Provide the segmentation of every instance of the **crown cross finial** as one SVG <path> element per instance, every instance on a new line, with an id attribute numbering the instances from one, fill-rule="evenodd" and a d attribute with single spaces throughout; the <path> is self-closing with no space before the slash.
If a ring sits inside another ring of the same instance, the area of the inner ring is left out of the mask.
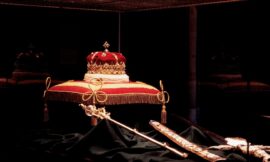
<path id="1" fill-rule="evenodd" d="M 110 46 L 110 45 L 106 40 L 104 44 L 103 45 L 103 46 L 105 49 L 105 51 L 108 51 L 108 49 Z"/>

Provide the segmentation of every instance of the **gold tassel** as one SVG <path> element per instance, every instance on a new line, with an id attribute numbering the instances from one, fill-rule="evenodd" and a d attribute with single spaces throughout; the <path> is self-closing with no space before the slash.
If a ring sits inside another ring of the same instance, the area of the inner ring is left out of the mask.
<path id="1" fill-rule="evenodd" d="M 161 118 L 161 122 L 162 124 L 166 124 L 167 122 L 167 113 L 165 104 L 162 105 Z"/>
<path id="2" fill-rule="evenodd" d="M 49 120 L 49 114 L 47 105 L 45 102 L 44 106 L 43 115 L 43 122 L 48 122 Z"/>
<path id="3" fill-rule="evenodd" d="M 162 104 L 161 117 L 161 122 L 162 124 L 166 124 L 167 122 L 167 113 L 165 104 L 169 102 L 170 97 L 167 91 L 164 91 L 164 87 L 162 82 L 160 79 L 160 83 L 161 91 L 159 98 L 158 96 L 159 102 L 160 100 Z M 167 95 L 167 99 L 166 97 Z"/>

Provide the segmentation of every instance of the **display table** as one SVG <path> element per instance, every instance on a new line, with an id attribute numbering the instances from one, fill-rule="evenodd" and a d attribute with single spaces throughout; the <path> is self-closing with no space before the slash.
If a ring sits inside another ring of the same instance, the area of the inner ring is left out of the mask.
<path id="1" fill-rule="evenodd" d="M 47 128 L 45 129 L 33 130 L 29 132 L 20 133 L 20 140 L 17 144 L 16 149 L 12 149 L 12 160 L 40 161 L 44 162 L 51 161 L 72 161 L 81 162 L 79 161 L 111 162 L 115 161 L 120 162 L 169 162 L 194 162 L 205 161 L 194 154 L 190 153 L 187 159 L 182 158 L 175 154 L 145 139 L 138 136 L 133 133 L 114 124 L 106 120 L 102 120 L 97 126 L 93 127 L 89 126 L 89 130 L 86 132 L 75 132 L 71 131 L 55 130 Z M 186 139 L 202 147 L 218 145 L 223 143 L 219 135 L 211 134 L 203 129 L 184 121 L 181 117 L 171 114 L 168 121 L 168 126 L 174 130 Z M 224 151 L 210 150 L 211 152 L 224 157 L 229 161 L 247 161 L 247 156 L 237 151 Z M 171 146 L 180 151 L 187 152 L 186 150 L 176 145 L 162 135 L 157 132 L 149 126 L 148 129 L 144 129 L 143 133 L 148 136 L 160 141 L 166 142 Z M 261 161 L 261 159 L 250 157 L 250 161 Z"/>

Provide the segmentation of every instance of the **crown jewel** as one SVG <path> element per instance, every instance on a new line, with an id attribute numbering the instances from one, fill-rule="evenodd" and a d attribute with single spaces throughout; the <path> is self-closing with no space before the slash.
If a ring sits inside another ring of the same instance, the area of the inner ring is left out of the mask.
<path id="1" fill-rule="evenodd" d="M 121 54 L 123 53 L 115 52 L 111 52 L 107 49 L 111 46 L 110 45 L 107 41 L 103 44 L 103 47 L 106 49 L 103 51 L 99 51 L 90 53 L 87 57 L 87 67 L 88 73 L 93 74 L 123 74 L 127 73 L 125 72 L 126 64 L 125 66 L 126 60 L 126 58 Z"/>

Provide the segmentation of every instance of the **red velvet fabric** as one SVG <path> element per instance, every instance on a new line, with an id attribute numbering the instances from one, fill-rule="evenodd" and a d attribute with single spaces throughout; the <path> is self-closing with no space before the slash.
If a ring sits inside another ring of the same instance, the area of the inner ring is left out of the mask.
<path id="1" fill-rule="evenodd" d="M 87 61 L 91 63 L 97 62 L 95 63 L 99 64 L 103 64 L 106 63 L 110 64 L 114 64 L 118 62 L 119 63 L 124 63 L 126 62 L 126 58 L 122 55 L 122 53 L 113 52 L 99 51 L 97 52 L 93 52 L 87 56 Z"/>
<path id="2" fill-rule="evenodd" d="M 96 103 L 108 105 L 123 104 L 143 103 L 150 104 L 161 104 L 161 101 L 159 99 L 160 91 L 156 88 L 148 84 L 141 82 L 105 82 L 101 85 L 97 85 L 94 83 L 90 83 L 83 81 L 69 81 L 53 86 L 48 89 L 46 93 L 46 99 L 51 100 L 56 100 L 74 102 L 92 104 L 93 100 L 93 95 L 95 95 Z M 98 99 L 103 101 L 99 103 Z M 85 98 L 90 98 L 86 101 Z M 105 98 L 108 98 L 104 102 Z"/>

